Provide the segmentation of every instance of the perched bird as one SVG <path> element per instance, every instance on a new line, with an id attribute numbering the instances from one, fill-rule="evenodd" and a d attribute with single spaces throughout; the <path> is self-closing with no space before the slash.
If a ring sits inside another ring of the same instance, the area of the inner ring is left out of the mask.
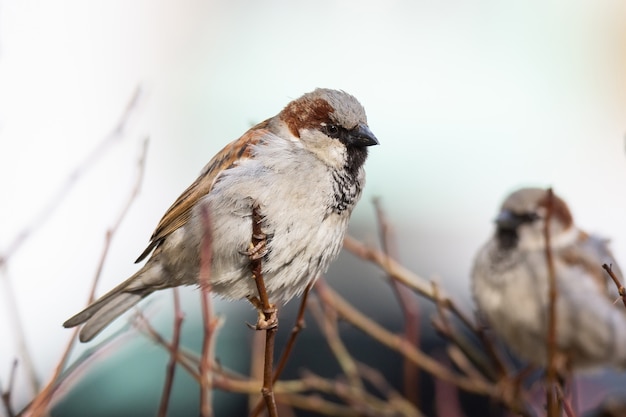
<path id="1" fill-rule="evenodd" d="M 249 249 L 252 232 L 252 205 L 257 204 L 262 218 L 262 232 L 267 236 L 266 251 L 262 261 L 262 271 L 270 302 L 286 301 L 299 294 L 325 270 L 340 251 L 351 213 L 361 196 L 365 180 L 364 163 L 368 153 L 367 147 L 379 143 L 368 127 L 365 111 L 356 98 L 342 91 L 327 89 L 317 89 L 291 102 L 277 115 L 253 127 L 241 137 L 225 147 L 204 167 L 196 181 L 188 187 L 166 212 L 152 235 L 149 245 L 136 262 L 149 258 L 139 271 L 64 323 L 64 327 L 72 327 L 85 323 L 79 335 L 81 342 L 89 341 L 113 320 L 154 291 L 181 285 L 198 284 L 200 247 L 203 238 L 202 207 L 207 207 L 210 214 L 212 239 L 211 290 L 226 299 L 253 298 L 258 293 L 250 271 Z"/>
<path id="2" fill-rule="evenodd" d="M 472 292 L 479 311 L 495 331 L 519 357 L 533 364 L 545 366 L 547 361 L 547 343 L 549 300 L 549 275 L 545 247 L 544 229 L 549 197 L 546 189 L 524 188 L 513 193 L 506 198 L 497 217 L 495 234 L 478 252 L 472 272 Z M 612 264 L 614 272 L 621 278 L 621 273 L 604 239 L 588 234 L 577 228 L 567 204 L 554 194 L 549 228 L 551 248 L 557 288 L 556 309 L 556 346 L 568 369 L 578 369 L 609 365 L 626 366 L 626 309 L 622 302 L 615 302 L 618 298 L 617 290 L 607 274 L 602 268 L 602 264 Z"/>

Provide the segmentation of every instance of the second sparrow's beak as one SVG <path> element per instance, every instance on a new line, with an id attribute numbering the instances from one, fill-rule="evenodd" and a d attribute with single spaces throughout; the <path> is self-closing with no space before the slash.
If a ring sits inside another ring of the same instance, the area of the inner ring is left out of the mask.
<path id="1" fill-rule="evenodd" d="M 350 131 L 349 139 L 349 143 L 354 146 L 364 147 L 367 146 L 378 145 L 379 143 L 377 139 L 371 131 L 368 126 L 363 124 L 359 124 L 359 125 Z"/>
<path id="2" fill-rule="evenodd" d="M 509 230 L 513 230 L 517 228 L 521 223 L 517 217 L 509 210 L 502 210 L 497 216 L 495 220 L 494 220 L 498 228 L 503 229 Z"/>

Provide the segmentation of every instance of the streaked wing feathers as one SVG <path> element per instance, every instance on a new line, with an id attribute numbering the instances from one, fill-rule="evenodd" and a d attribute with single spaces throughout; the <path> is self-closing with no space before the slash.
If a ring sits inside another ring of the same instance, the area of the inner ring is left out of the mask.
<path id="1" fill-rule="evenodd" d="M 139 262 L 146 258 L 167 236 L 182 226 L 189 220 L 193 206 L 204 196 L 210 192 L 217 178 L 223 171 L 232 167 L 239 161 L 250 157 L 251 146 L 259 142 L 260 138 L 269 133 L 267 128 L 268 120 L 255 126 L 238 139 L 230 143 L 217 154 L 212 159 L 204 168 L 199 176 L 178 198 L 166 212 L 160 221 L 152 236 L 148 246 L 135 262 Z"/>

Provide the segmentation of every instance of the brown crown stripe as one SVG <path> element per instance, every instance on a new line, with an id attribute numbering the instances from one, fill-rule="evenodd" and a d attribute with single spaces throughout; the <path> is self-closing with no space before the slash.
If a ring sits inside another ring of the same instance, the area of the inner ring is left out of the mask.
<path id="1" fill-rule="evenodd" d="M 312 99 L 303 98 L 289 103 L 280 114 L 280 118 L 285 122 L 293 135 L 300 138 L 299 129 L 316 129 L 323 123 L 331 123 L 330 114 L 334 112 L 334 108 L 324 99 L 320 98 Z"/>

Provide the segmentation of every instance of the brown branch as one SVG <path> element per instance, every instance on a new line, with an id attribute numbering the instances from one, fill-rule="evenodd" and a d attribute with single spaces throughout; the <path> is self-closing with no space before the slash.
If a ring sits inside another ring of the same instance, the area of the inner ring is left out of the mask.
<path id="1" fill-rule="evenodd" d="M 621 283 L 619 279 L 615 274 L 612 269 L 612 263 L 611 265 L 603 264 L 602 267 L 609 275 L 612 279 L 616 286 L 621 299 L 625 307 L 626 307 L 626 289 Z"/>
<path id="2" fill-rule="evenodd" d="M 390 385 L 380 371 L 365 364 L 360 362 L 357 363 L 359 372 L 363 379 L 370 383 L 374 387 L 387 399 L 390 405 L 390 408 L 398 410 L 399 415 L 410 417 L 421 417 L 422 414 L 416 406 L 405 398 Z"/>
<path id="3" fill-rule="evenodd" d="M 315 288 L 323 303 L 330 305 L 347 321 L 364 332 L 371 337 L 387 347 L 400 353 L 422 369 L 437 377 L 453 383 L 460 388 L 469 392 L 497 397 L 495 387 L 454 373 L 409 343 L 403 338 L 390 332 L 358 311 L 344 299 L 335 292 L 321 279 L 316 282 Z"/>
<path id="4" fill-rule="evenodd" d="M 177 354 L 180 344 L 180 334 L 182 325 L 184 318 L 184 314 L 181 309 L 180 304 L 180 300 L 178 288 L 174 287 L 172 292 L 174 301 L 174 325 L 172 339 L 170 357 L 167 367 L 166 378 L 157 417 L 165 417 L 167 413 L 177 362 Z"/>
<path id="5" fill-rule="evenodd" d="M 331 417 L 361 417 L 364 415 L 350 407 L 333 403 L 324 399 L 320 396 L 314 395 L 282 394 L 278 396 L 281 404 L 286 404 L 299 409 L 312 411 L 320 415 Z"/>
<path id="6" fill-rule="evenodd" d="M 304 316 L 307 303 L 308 296 L 313 284 L 312 282 L 307 285 L 302 296 L 295 323 L 285 348 L 281 355 L 273 377 L 273 382 L 276 382 L 280 376 L 295 345 L 295 341 L 300 332 L 305 326 Z"/>
<path id="7" fill-rule="evenodd" d="M 135 315 L 132 323 L 142 332 L 156 343 L 166 349 L 170 355 L 174 357 L 179 365 L 185 369 L 200 385 L 201 381 L 200 373 L 198 372 L 198 368 L 201 361 L 200 357 L 192 357 L 191 353 L 185 352 L 179 345 L 178 350 L 153 328 L 149 322 L 142 313 L 138 311 Z"/>
<path id="8" fill-rule="evenodd" d="M 553 213 L 554 199 L 553 191 L 550 187 L 547 191 L 546 214 L 544 226 L 545 252 L 548 274 L 549 283 L 548 292 L 548 315 L 547 338 L 547 366 L 546 382 L 547 386 L 546 390 L 547 412 L 548 417 L 558 417 L 560 414 L 560 408 L 558 399 L 556 395 L 557 378 L 556 349 L 556 327 L 557 319 L 556 315 L 557 289 L 556 277 L 552 253 L 551 244 L 550 226 Z"/>
<path id="9" fill-rule="evenodd" d="M 404 337 L 410 343 L 419 346 L 420 334 L 420 309 L 412 291 L 405 285 L 392 278 L 390 282 L 398 300 L 404 317 Z M 419 368 L 413 365 L 409 360 L 405 358 L 403 366 L 403 378 L 404 394 L 408 400 L 419 407 L 420 402 L 420 388 Z M 397 250 L 392 243 L 392 233 L 390 225 L 383 210 L 379 199 L 375 199 L 374 202 L 379 228 L 380 241 L 384 252 L 387 256 L 387 259 L 397 258 Z"/>
<path id="10" fill-rule="evenodd" d="M 212 317 L 211 293 L 210 295 L 211 285 L 212 249 L 212 231 L 211 214 L 207 205 L 203 204 L 201 208 L 201 218 L 203 229 L 203 236 L 201 244 L 200 263 L 199 279 L 201 290 L 201 303 L 204 331 L 201 359 L 199 364 L 200 384 L 200 416 L 207 417 L 213 416 L 212 403 L 212 388 L 213 382 L 211 376 L 211 364 L 214 355 L 215 331 L 219 321 Z"/>
<path id="11" fill-rule="evenodd" d="M 329 304 L 325 304 L 325 308 L 323 310 L 317 299 L 316 302 L 311 303 L 311 311 L 329 346 L 348 381 L 352 389 L 356 391 L 364 391 L 364 386 L 360 376 L 356 362 L 350 354 L 347 348 L 341 339 L 338 329 L 337 316 L 337 312 Z"/>
<path id="12" fill-rule="evenodd" d="M 569 417 L 577 417 L 577 413 L 576 412 L 572 406 L 571 402 L 567 399 L 563 392 L 563 391 L 560 386 L 556 385 L 556 394 L 559 401 L 563 404 L 563 408 L 566 416 Z"/>
<path id="13" fill-rule="evenodd" d="M 11 404 L 11 399 L 14 387 L 15 382 L 15 378 L 18 364 L 18 360 L 14 358 L 11 368 L 7 388 L 5 391 L 0 384 L 0 395 L 6 412 L 8 417 L 14 417 L 15 415 L 14 411 Z"/>
<path id="14" fill-rule="evenodd" d="M 455 329 L 448 319 L 447 310 L 440 296 L 439 286 L 433 281 L 432 284 L 435 304 L 438 314 L 432 321 L 433 326 L 438 333 L 450 341 L 462 351 L 466 358 L 468 360 L 479 369 L 482 375 L 491 381 L 498 381 L 497 375 L 484 356 L 482 352 L 478 351 L 459 331 Z M 484 339 L 482 344 L 488 344 L 491 349 L 495 351 L 495 347 L 491 345 L 489 340 Z"/>
<path id="15" fill-rule="evenodd" d="M 445 309 L 449 311 L 460 320 L 469 329 L 477 335 L 485 347 L 491 358 L 498 368 L 502 375 L 507 375 L 507 367 L 501 357 L 497 354 L 496 349 L 492 342 L 485 336 L 482 327 L 474 323 L 474 321 L 459 308 L 453 300 L 446 296 L 437 288 L 433 287 L 432 282 L 426 280 L 413 273 L 382 252 L 367 246 L 353 238 L 347 235 L 344 241 L 344 247 L 351 252 L 362 259 L 367 260 L 379 266 L 394 280 L 398 281 L 419 294 L 435 302 L 441 309 Z M 479 360 L 475 365 L 482 369 L 490 368 Z M 473 359 L 477 359 L 477 355 L 473 355 Z M 461 340 L 455 337 L 456 342 Z M 488 371 L 489 375 L 494 372 Z M 465 346 L 470 346 L 466 342 Z"/>
<path id="16" fill-rule="evenodd" d="M 264 318 L 261 327 L 257 322 L 257 329 L 266 331 L 264 358 L 263 386 L 261 391 L 270 417 L 277 417 L 278 415 L 273 389 L 273 360 L 275 337 L 277 330 L 276 308 L 270 304 L 265 286 L 262 270 L 262 262 L 265 252 L 266 236 L 262 230 L 262 218 L 258 204 L 254 203 L 252 210 L 252 234 L 250 254 L 252 275 L 255 281 Z"/>
<path id="17" fill-rule="evenodd" d="M 459 393 L 457 387 L 450 383 L 439 379 L 435 379 L 434 396 L 434 400 L 436 415 L 450 417 L 464 417 L 459 399 Z"/>
<path id="18" fill-rule="evenodd" d="M 390 277 L 408 287 L 419 294 L 431 300 L 436 301 L 431 282 L 420 277 L 401 265 L 396 261 L 382 252 L 373 248 L 369 247 L 350 236 L 346 236 L 344 240 L 344 248 L 361 258 L 369 261 L 377 265 Z M 452 312 L 470 329 L 474 330 L 476 327 L 472 320 L 457 307 L 452 299 L 440 293 L 438 297 L 443 306 Z"/>
<path id="19" fill-rule="evenodd" d="M 273 357 L 275 338 L 278 323 L 276 318 L 277 311 L 275 307 L 270 304 L 266 289 L 262 272 L 262 264 L 263 256 L 267 253 L 266 244 L 266 236 L 262 230 L 262 217 L 260 213 L 258 204 L 255 203 L 252 208 L 252 237 L 250 247 L 248 253 L 251 263 L 252 278 L 254 279 L 259 297 L 251 297 L 250 300 L 257 308 L 259 312 L 258 320 L 255 328 L 258 330 L 265 330 L 265 344 L 263 362 L 263 385 L 261 392 L 267 408 L 268 412 L 271 417 L 277 416 L 277 410 L 273 390 Z M 251 416 L 257 416 L 261 409 L 257 406 L 253 410 Z M 257 350 L 253 348 L 253 354 Z"/>
<path id="20" fill-rule="evenodd" d="M 302 296 L 295 323 L 285 347 L 281 355 L 273 375 L 273 383 L 275 384 L 278 380 L 284 369 L 292 351 L 297 337 L 301 331 L 305 326 L 304 316 L 307 304 L 308 295 L 312 287 L 313 283 L 309 283 L 306 288 Z M 263 401 L 258 401 L 251 414 L 253 416 L 258 416 L 263 405 Z"/>
<path id="21" fill-rule="evenodd" d="M 146 138 L 142 143 L 142 148 L 137 163 L 137 171 L 134 183 L 130 193 L 121 211 L 113 225 L 107 229 L 105 236 L 105 241 L 98 265 L 92 283 L 88 300 L 87 305 L 91 304 L 95 298 L 95 294 L 98 283 L 100 279 L 104 264 L 107 258 L 111 243 L 114 236 L 133 203 L 136 199 L 140 191 L 143 180 L 145 169 L 145 164 L 149 140 Z M 32 416 L 38 416 L 44 414 L 59 382 L 59 378 L 65 368 L 70 355 L 76 342 L 79 328 L 75 328 L 56 367 L 53 375 L 46 386 L 41 390 L 25 411 Z"/>

